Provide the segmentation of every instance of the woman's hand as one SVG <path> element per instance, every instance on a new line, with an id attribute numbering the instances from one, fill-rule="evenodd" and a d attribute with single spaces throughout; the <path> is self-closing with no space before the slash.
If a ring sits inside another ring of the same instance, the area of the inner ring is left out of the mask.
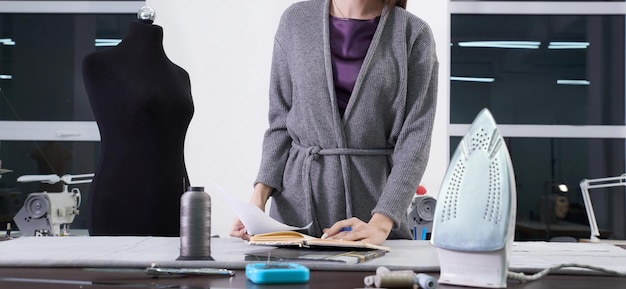
<path id="1" fill-rule="evenodd" d="M 250 203 L 258 207 L 264 212 L 266 203 L 273 189 L 272 187 L 266 185 L 261 183 L 257 183 L 254 188 Z M 231 227 L 230 236 L 240 238 L 244 240 L 250 240 L 250 235 L 248 234 L 244 224 L 238 219 L 240 218 L 235 218 Z"/>
<path id="2" fill-rule="evenodd" d="M 246 229 L 242 222 L 238 219 L 240 218 L 235 218 L 231 227 L 231 229 L 230 236 L 240 238 L 244 240 L 248 240 L 250 239 L 250 235 L 248 234 Z"/>
<path id="3" fill-rule="evenodd" d="M 393 221 L 388 217 L 379 213 L 375 213 L 367 224 L 359 219 L 354 217 L 349 219 L 338 221 L 329 228 L 323 230 L 324 234 L 322 238 L 338 240 L 355 241 L 361 241 L 378 245 L 382 244 L 387 238 L 393 226 Z"/>

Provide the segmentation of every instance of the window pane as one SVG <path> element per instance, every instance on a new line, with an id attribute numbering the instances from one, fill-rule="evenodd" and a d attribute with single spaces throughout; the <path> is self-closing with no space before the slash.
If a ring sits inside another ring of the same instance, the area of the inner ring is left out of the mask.
<path id="1" fill-rule="evenodd" d="M 451 123 L 470 123 L 482 108 L 488 107 L 500 124 L 596 125 L 624 125 L 624 68 L 624 49 L 625 27 L 624 16 L 532 15 L 461 15 L 451 15 L 451 59 L 450 116 Z"/>
<path id="2" fill-rule="evenodd" d="M 516 233 L 516 240 L 545 240 L 549 237 L 568 236 L 579 238 L 589 238 L 590 230 L 580 187 L 581 180 L 618 176 L 624 173 L 625 163 L 625 141 L 612 139 L 572 139 L 528 138 L 505 138 L 512 162 L 516 181 L 517 195 L 517 217 L 518 229 Z M 598 224 L 604 234 L 610 234 L 613 239 L 624 239 L 624 187 L 589 190 Z M 450 137 L 451 156 L 459 143 L 462 137 Z M 564 193 L 559 189 L 559 183 L 567 186 L 568 192 Z M 553 228 L 549 233 L 546 229 L 547 223 Z"/>
<path id="3" fill-rule="evenodd" d="M 94 173 L 99 155 L 100 147 L 100 142 L 54 142 L 2 141 L 0 148 L 0 157 L 2 168 L 12 170 L 12 172 L 2 173 L 0 180 L 0 225 L 2 229 L 6 228 L 6 222 L 11 222 L 15 214 L 21 209 L 28 194 L 32 192 L 62 192 L 62 183 L 46 184 L 39 182 L 17 182 L 17 178 L 24 175 L 42 175 L 55 174 L 61 176 L 65 174 L 73 175 Z M 81 191 L 82 201 L 79 208 L 80 212 L 73 221 L 71 228 L 79 229 L 87 229 L 88 208 L 87 203 L 90 183 L 69 185 L 69 189 L 77 188 Z"/>
<path id="4" fill-rule="evenodd" d="M 125 33 L 130 21 L 136 21 L 136 14 L 0 14 L 0 88 L 2 92 L 0 103 L 0 120 L 43 121 L 90 121 L 94 120 L 82 80 L 82 60 L 85 55 L 98 49 L 105 49 L 112 45 L 116 45 Z"/>

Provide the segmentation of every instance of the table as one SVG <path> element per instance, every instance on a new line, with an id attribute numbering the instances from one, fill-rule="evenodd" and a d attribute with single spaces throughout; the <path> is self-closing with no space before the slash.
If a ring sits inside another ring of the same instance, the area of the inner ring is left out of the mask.
<path id="1" fill-rule="evenodd" d="M 22 289 L 27 288 L 122 288 L 126 287 L 143 288 L 293 288 L 320 288 L 324 289 L 343 288 L 362 288 L 364 276 L 373 275 L 378 266 L 385 266 L 393 270 L 408 269 L 438 277 L 439 263 L 435 248 L 428 241 L 398 240 L 389 240 L 384 243 L 392 249 L 385 256 L 354 265 L 319 262 L 306 265 L 312 270 L 310 283 L 298 285 L 268 286 L 256 285 L 248 282 L 243 271 L 246 264 L 245 253 L 269 248 L 261 246 L 251 246 L 236 238 L 216 238 L 211 240 L 211 251 L 215 261 L 178 261 L 180 240 L 175 237 L 100 237 L 78 236 L 74 237 L 22 237 L 12 240 L 0 241 L 0 288 Z M 584 263 L 626 273 L 626 250 L 613 244 L 594 243 L 514 242 L 509 260 L 510 271 L 532 273 L 556 264 L 567 263 Z M 523 284 L 510 281 L 508 288 L 569 288 L 626 288 L 626 278 L 610 277 L 580 269 L 569 269 L 553 273 L 538 280 Z M 209 267 L 233 269 L 238 273 L 233 277 L 172 277 L 153 279 L 142 272 L 154 262 L 160 267 L 189 268 Z M 438 288 L 463 288 L 443 285 Z"/>
<path id="2" fill-rule="evenodd" d="M 246 280 L 243 270 L 236 270 L 235 277 L 197 276 L 175 277 L 162 277 L 155 279 L 136 271 L 130 271 L 76 268 L 0 268 L 0 288 L 25 289 L 75 289 L 79 288 L 94 289 L 131 288 L 175 288 L 196 289 L 209 288 L 213 289 L 226 288 L 271 289 L 308 289 L 321 288 L 325 289 L 346 288 L 364 288 L 363 278 L 373 272 L 353 271 L 312 271 L 310 282 L 303 284 L 268 285 L 257 285 Z M 599 276 L 561 275 L 548 275 L 538 280 L 522 284 L 510 280 L 506 288 L 517 289 L 572 289 L 605 288 L 626 288 L 626 282 L 625 278 Z M 438 289 L 461 289 L 466 287 L 439 284 Z M 439 277 L 436 273 L 428 275 Z"/>
<path id="3" fill-rule="evenodd" d="M 571 237 L 577 239 L 588 239 L 591 234 L 591 230 L 589 226 L 569 222 L 561 221 L 550 223 L 549 225 L 550 233 L 547 232 L 547 225 L 548 224 L 536 221 L 528 221 L 518 220 L 516 223 L 516 231 L 515 236 L 516 240 L 522 240 L 526 241 L 533 240 L 546 240 L 548 234 L 550 238 L 557 237 Z M 606 239 L 610 236 L 611 232 L 604 229 L 600 229 L 600 239 Z"/>

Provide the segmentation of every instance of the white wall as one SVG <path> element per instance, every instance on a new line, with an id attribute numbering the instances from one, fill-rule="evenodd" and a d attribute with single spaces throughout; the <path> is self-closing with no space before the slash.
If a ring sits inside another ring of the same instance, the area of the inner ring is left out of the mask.
<path id="1" fill-rule="evenodd" d="M 268 92 L 270 66 L 273 37 L 281 14 L 294 0 L 278 0 L 264 1 L 252 0 L 232 1 L 168 0 L 149 0 L 145 2 L 156 11 L 155 24 L 164 27 L 164 47 L 171 60 L 190 73 L 195 112 L 188 131 L 185 151 L 187 168 L 192 185 L 209 187 L 210 181 L 216 182 L 238 198 L 247 201 L 252 191 L 252 184 L 257 172 L 261 152 L 262 136 L 267 126 Z M 449 30 L 448 1 L 431 1 L 424 6 L 410 1 L 408 10 L 428 21 L 436 34 L 440 67 L 439 103 L 430 161 L 423 183 L 431 195 L 437 192 L 448 162 L 447 122 L 448 118 Z M 234 214 L 224 201 L 207 189 L 212 196 L 212 233 L 227 237 Z"/>

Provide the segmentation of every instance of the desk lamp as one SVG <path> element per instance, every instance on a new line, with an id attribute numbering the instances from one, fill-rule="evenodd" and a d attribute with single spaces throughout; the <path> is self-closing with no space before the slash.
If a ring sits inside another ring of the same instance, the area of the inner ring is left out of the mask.
<path id="1" fill-rule="evenodd" d="M 437 249 L 441 269 L 439 283 L 474 287 L 495 288 L 505 288 L 507 284 L 508 263 L 514 235 L 516 208 L 516 193 L 513 169 L 506 145 L 489 110 L 485 108 L 477 116 L 456 149 L 451 159 L 438 196 L 433 223 L 431 242 Z"/>
<path id="2" fill-rule="evenodd" d="M 626 174 L 615 177 L 611 177 L 592 179 L 585 179 L 581 180 L 580 185 L 581 190 L 589 222 L 591 232 L 590 239 L 591 242 L 598 242 L 600 234 L 592 204 L 591 199 L 589 193 L 589 189 L 600 188 L 615 187 L 622 186 L 626 186 Z"/>

